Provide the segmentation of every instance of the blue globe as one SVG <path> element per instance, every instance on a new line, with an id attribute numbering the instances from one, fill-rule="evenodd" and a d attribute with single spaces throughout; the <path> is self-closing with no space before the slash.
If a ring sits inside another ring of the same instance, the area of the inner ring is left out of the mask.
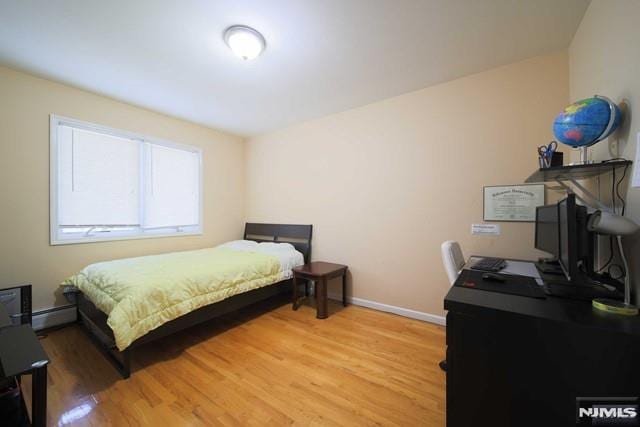
<path id="1" fill-rule="evenodd" d="M 553 132 L 557 140 L 562 143 L 574 147 L 590 146 L 606 138 L 617 128 L 621 121 L 622 114 L 618 106 L 607 98 L 605 97 L 596 96 L 596 97 L 581 100 L 570 105 L 563 110 L 556 118 L 553 124 Z M 612 127 L 608 125 L 613 118 Z"/>

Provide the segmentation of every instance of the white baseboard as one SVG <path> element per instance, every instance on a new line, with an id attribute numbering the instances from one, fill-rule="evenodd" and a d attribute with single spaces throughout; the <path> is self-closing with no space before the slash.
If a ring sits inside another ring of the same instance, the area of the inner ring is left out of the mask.
<path id="1" fill-rule="evenodd" d="M 48 309 L 37 311 L 32 313 L 32 327 L 36 331 L 52 327 L 74 322 L 76 321 L 76 306 L 63 306 L 61 307 L 55 307 Z"/>
<path id="2" fill-rule="evenodd" d="M 391 313 L 410 318 L 433 323 L 439 325 L 446 326 L 446 317 L 418 311 L 395 306 L 359 298 L 347 296 L 347 302 L 356 305 Z M 342 297 L 338 294 L 328 294 L 329 299 L 341 301 Z"/>
<path id="3" fill-rule="evenodd" d="M 439 325 L 446 326 L 446 317 L 404 308 L 381 303 L 360 298 L 347 296 L 347 302 L 355 305 L 395 314 L 405 317 L 433 323 Z M 76 322 L 76 306 L 62 306 L 33 312 L 32 321 L 32 327 L 36 331 L 61 325 Z M 333 300 L 341 301 L 341 295 L 337 294 L 329 294 L 328 297 Z"/>

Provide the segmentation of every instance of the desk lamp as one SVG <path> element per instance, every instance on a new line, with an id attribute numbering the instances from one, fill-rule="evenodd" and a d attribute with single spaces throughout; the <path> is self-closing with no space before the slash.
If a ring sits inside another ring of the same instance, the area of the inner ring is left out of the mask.
<path id="1" fill-rule="evenodd" d="M 594 299 L 592 303 L 594 307 L 601 310 L 618 314 L 629 315 L 638 315 L 638 307 L 631 304 L 631 279 L 627 261 L 623 250 L 622 241 L 622 237 L 631 235 L 637 232 L 640 228 L 636 223 L 631 220 L 620 215 L 604 211 L 598 210 L 591 215 L 588 221 L 587 226 L 588 230 L 601 235 L 608 235 L 616 237 L 620 255 L 624 265 L 625 271 L 625 289 L 623 302 L 604 298 Z"/>

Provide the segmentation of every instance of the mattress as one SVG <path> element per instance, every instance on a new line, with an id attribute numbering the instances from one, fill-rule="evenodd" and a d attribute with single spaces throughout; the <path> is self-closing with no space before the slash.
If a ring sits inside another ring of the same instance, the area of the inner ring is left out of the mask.
<path id="1" fill-rule="evenodd" d="M 118 349 L 123 350 L 140 337 L 166 323 L 199 308 L 251 290 L 272 284 L 291 277 L 293 266 L 304 264 L 303 255 L 288 244 L 262 243 L 247 241 L 234 241 L 212 248 L 109 261 L 89 265 L 65 281 L 63 285 L 73 285 L 82 291 L 88 299 L 107 315 L 107 323 L 113 332 Z"/>

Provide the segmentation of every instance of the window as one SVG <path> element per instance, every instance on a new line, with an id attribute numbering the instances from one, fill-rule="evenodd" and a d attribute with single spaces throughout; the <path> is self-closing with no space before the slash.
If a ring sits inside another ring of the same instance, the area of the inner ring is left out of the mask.
<path id="1" fill-rule="evenodd" d="M 157 140 L 140 135 L 52 115 L 51 120 L 51 211 L 51 244 L 59 244 L 178 235 L 198 234 L 202 232 L 201 152 L 199 148 Z"/>

